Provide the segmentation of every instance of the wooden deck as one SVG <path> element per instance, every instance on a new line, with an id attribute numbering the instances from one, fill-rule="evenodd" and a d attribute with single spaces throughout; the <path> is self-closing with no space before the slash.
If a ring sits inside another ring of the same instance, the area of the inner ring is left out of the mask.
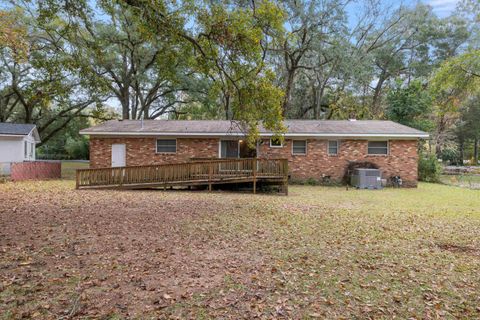
<path id="1" fill-rule="evenodd" d="M 244 159 L 228 159 L 194 160 L 190 162 L 170 164 L 90 169 L 79 169 L 76 173 L 76 189 L 97 188 L 112 188 L 141 189 L 177 186 L 194 186 L 205 185 L 211 191 L 214 184 L 252 183 L 254 194 L 257 188 L 257 183 L 267 183 L 281 185 L 284 193 L 288 195 L 288 161 L 284 159 L 267 159 L 248 158 Z"/>

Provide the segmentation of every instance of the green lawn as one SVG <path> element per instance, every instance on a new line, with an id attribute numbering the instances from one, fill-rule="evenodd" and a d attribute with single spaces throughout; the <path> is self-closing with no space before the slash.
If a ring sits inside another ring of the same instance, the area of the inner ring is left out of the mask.
<path id="1" fill-rule="evenodd" d="M 218 318 L 303 319 L 317 318 L 334 319 L 427 319 L 480 318 L 480 191 L 442 185 L 421 183 L 417 189 L 356 190 L 341 188 L 309 186 L 291 186 L 289 196 L 219 192 L 74 190 L 72 181 L 7 183 L 0 186 L 0 219 L 0 246 L 6 250 L 0 264 L 0 310 L 5 310 L 4 319 L 22 316 L 59 317 L 71 314 L 77 317 L 212 319 Z"/>
<path id="2" fill-rule="evenodd" d="M 76 169 L 84 169 L 89 167 L 89 163 L 87 162 L 67 161 L 62 161 L 61 169 L 62 179 L 72 180 L 76 178 L 75 173 Z"/>

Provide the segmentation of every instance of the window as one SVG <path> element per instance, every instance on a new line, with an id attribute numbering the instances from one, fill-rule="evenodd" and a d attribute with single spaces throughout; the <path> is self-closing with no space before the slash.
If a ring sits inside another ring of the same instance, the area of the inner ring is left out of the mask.
<path id="1" fill-rule="evenodd" d="M 32 158 L 33 158 L 34 150 L 35 143 L 34 145 L 34 143 L 30 143 L 30 155 L 28 155 Z"/>
<path id="2" fill-rule="evenodd" d="M 271 139 L 270 140 L 270 147 L 275 147 L 279 148 L 283 147 L 283 145 L 282 141 L 278 138 L 273 138 Z"/>
<path id="3" fill-rule="evenodd" d="M 387 155 L 388 153 L 388 141 L 369 141 L 368 144 L 368 154 L 371 155 Z"/>
<path id="4" fill-rule="evenodd" d="M 238 158 L 239 156 L 239 141 L 235 140 L 221 140 L 220 150 L 220 154 L 221 158 Z"/>
<path id="5" fill-rule="evenodd" d="M 176 153 L 177 144 L 176 139 L 157 139 L 156 152 L 159 153 Z"/>
<path id="6" fill-rule="evenodd" d="M 28 156 L 28 145 L 27 141 L 24 141 L 24 158 L 27 158 Z"/>
<path id="7" fill-rule="evenodd" d="M 293 140 L 292 143 L 292 154 L 297 155 L 305 155 L 307 150 L 306 145 L 307 147 L 307 141 L 305 140 Z"/>
<path id="8" fill-rule="evenodd" d="M 331 155 L 337 155 L 338 153 L 338 148 L 339 144 L 337 140 L 331 140 L 329 141 L 328 142 L 328 154 Z"/>

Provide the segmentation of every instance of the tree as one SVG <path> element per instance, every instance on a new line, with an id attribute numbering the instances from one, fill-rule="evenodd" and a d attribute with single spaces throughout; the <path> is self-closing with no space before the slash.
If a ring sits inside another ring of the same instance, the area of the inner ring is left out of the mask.
<path id="1" fill-rule="evenodd" d="M 478 94 L 480 86 L 480 50 L 470 50 L 463 54 L 452 58 L 444 62 L 436 71 L 430 82 L 430 87 L 435 103 L 436 130 L 435 135 L 437 155 L 441 153 L 442 146 L 448 139 L 448 130 L 458 119 L 460 115 L 460 107 L 469 99 Z"/>
<path id="2" fill-rule="evenodd" d="M 134 8 L 139 18 L 145 25 L 145 37 L 150 37 L 154 34 L 167 32 L 171 37 L 181 40 L 183 44 L 188 44 L 195 62 L 194 69 L 202 75 L 205 81 L 209 81 L 211 85 L 209 93 L 223 109 L 226 118 L 240 120 L 248 134 L 248 141 L 252 144 L 258 135 L 258 125 L 261 120 L 266 128 L 279 132 L 283 131 L 281 105 L 283 94 L 281 89 L 273 84 L 274 74 L 265 62 L 266 54 L 271 41 L 282 28 L 283 12 L 273 3 L 269 1 L 231 3 L 199 1 L 189 6 L 167 6 L 162 2 L 151 3 L 134 0 L 125 0 L 125 3 Z M 189 21 L 196 28 L 189 28 L 185 16 L 181 15 L 184 9 Z"/>
<path id="3" fill-rule="evenodd" d="M 480 96 L 476 95 L 468 100 L 465 104 L 460 111 L 460 118 L 457 124 L 456 132 L 459 143 L 460 152 L 463 156 L 464 145 L 466 140 L 471 140 L 473 143 L 473 164 L 478 165 L 479 150 L 480 130 Z"/>
<path id="4" fill-rule="evenodd" d="M 143 26 L 126 6 L 108 2 L 104 2 L 98 7 L 102 12 L 95 14 L 79 14 L 73 17 L 80 26 L 75 33 L 66 34 L 67 39 L 75 48 L 75 55 L 81 63 L 81 67 L 84 73 L 95 79 L 103 94 L 116 99 L 121 105 L 123 119 L 154 119 L 168 113 L 174 113 L 180 104 L 189 103 L 199 90 L 206 90 L 193 83 L 191 79 L 196 77 L 190 66 L 190 56 L 183 45 L 167 34 L 157 34 L 146 37 L 142 30 Z"/>
<path id="5" fill-rule="evenodd" d="M 430 122 L 429 115 L 431 111 L 432 101 L 428 91 L 425 89 L 425 85 L 418 80 L 416 80 L 404 85 L 402 81 L 398 81 L 396 87 L 389 92 L 387 98 L 388 103 L 386 113 L 388 119 L 395 121 L 408 126 L 423 130 L 428 131 L 432 128 L 432 123 Z"/>
<path id="6" fill-rule="evenodd" d="M 272 49 L 281 57 L 284 73 L 282 76 L 284 84 L 284 88 L 285 96 L 282 105 L 284 115 L 293 114 L 291 104 L 292 94 L 295 89 L 295 82 L 299 71 L 304 70 L 313 70 L 329 63 L 333 58 L 326 54 L 327 48 L 329 44 L 345 25 L 345 6 L 349 1 L 332 0 L 324 1 L 298 1 L 285 1 L 284 5 L 287 16 L 287 31 L 285 37 L 279 44 L 279 48 Z M 312 53 L 318 50 L 318 54 L 312 57 Z"/>
<path id="7" fill-rule="evenodd" d="M 0 47 L 0 113 L 0 121 L 5 121 L 25 123 L 35 123 L 42 138 L 41 144 L 45 143 L 63 129 L 71 121 L 77 117 L 101 116 L 103 112 L 102 98 L 94 93 L 95 83 L 88 78 L 81 76 L 78 63 L 61 34 L 69 31 L 70 25 L 60 18 L 56 18 L 43 23 L 37 12 L 27 11 L 17 7 L 12 11 L 17 16 L 16 25 L 26 30 L 24 39 L 26 46 L 26 55 L 19 60 L 14 47 Z"/>

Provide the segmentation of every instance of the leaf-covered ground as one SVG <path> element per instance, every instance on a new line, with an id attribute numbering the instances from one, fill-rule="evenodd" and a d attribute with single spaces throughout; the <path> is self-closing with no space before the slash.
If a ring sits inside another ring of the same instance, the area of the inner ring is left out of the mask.
<path id="1" fill-rule="evenodd" d="M 109 318 L 248 319 L 369 318 L 373 319 L 410 318 L 480 318 L 480 191 L 422 183 L 418 189 L 370 191 L 300 186 L 290 187 L 290 196 L 174 191 L 112 191 L 74 190 L 71 181 L 7 183 L 0 185 L 0 318 Z"/>

